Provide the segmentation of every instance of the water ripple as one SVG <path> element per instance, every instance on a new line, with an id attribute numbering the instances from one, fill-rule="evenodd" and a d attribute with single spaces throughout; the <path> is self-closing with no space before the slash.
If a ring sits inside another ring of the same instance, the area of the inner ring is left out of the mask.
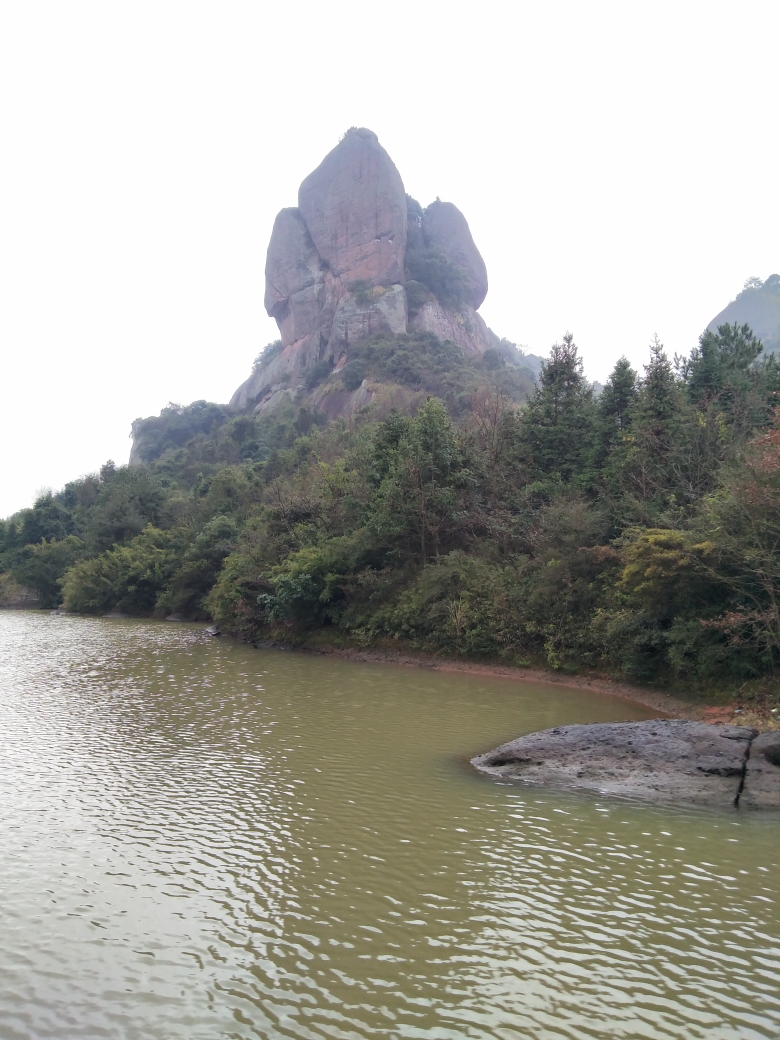
<path id="1" fill-rule="evenodd" d="M 8 612 L 0 615 L 0 928 L 0 1036 L 2 1040 L 274 1038 L 623 1038 L 748 1039 L 780 1036 L 780 943 L 777 820 L 730 813 L 677 811 L 492 784 L 464 767 L 466 757 L 515 735 L 564 722 L 646 717 L 643 709 L 591 693 L 310 658 L 209 639 L 195 626 Z"/>

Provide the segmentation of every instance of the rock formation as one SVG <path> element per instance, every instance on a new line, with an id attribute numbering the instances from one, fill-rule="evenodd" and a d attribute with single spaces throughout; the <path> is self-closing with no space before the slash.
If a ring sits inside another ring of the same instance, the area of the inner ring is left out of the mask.
<path id="1" fill-rule="evenodd" d="M 765 352 L 780 352 L 780 275 L 774 273 L 762 283 L 757 279 L 751 279 L 737 297 L 709 323 L 708 329 L 715 332 L 719 326 L 725 324 L 748 324 L 757 337 L 763 342 Z"/>
<path id="2" fill-rule="evenodd" d="M 645 722 L 635 722 L 563 726 L 519 738 L 471 760 L 477 769 L 497 779 L 587 790 L 606 795 L 626 796 L 654 802 L 755 809 L 780 809 L 780 733 L 758 734 L 754 728 L 716 725 L 680 720 L 653 720 Z"/>
<path id="3" fill-rule="evenodd" d="M 374 134 L 367 129 L 351 130 L 301 184 L 298 195 L 298 209 L 320 256 L 332 273 L 348 288 L 351 282 L 359 281 L 372 285 L 390 285 L 403 282 L 406 239 L 407 208 L 404 187 L 398 171 Z"/>
<path id="4" fill-rule="evenodd" d="M 282 349 L 256 367 L 249 379 L 236 391 L 230 403 L 234 409 L 264 409 L 283 396 L 295 397 L 304 387 L 309 371 L 319 364 L 341 368 L 346 361 L 350 346 L 377 333 L 396 336 L 416 328 L 456 342 L 465 350 L 480 353 L 491 346 L 490 334 L 477 311 L 487 292 L 486 267 L 472 239 L 466 219 L 454 205 L 437 200 L 424 211 L 412 200 L 409 213 L 403 182 L 392 161 L 371 130 L 352 128 L 300 186 L 297 207 L 282 210 L 276 218 L 267 253 L 265 308 L 278 323 Z M 414 287 L 414 308 L 410 308 L 407 287 Z M 370 392 L 362 388 L 361 401 L 370 400 Z"/>
<path id="5" fill-rule="evenodd" d="M 475 310 L 479 308 L 487 294 L 488 284 L 485 264 L 472 239 L 468 225 L 464 216 L 453 204 L 437 200 L 425 209 L 421 222 L 423 239 L 430 247 L 438 249 L 452 262 L 460 266 L 465 273 L 468 286 L 466 301 Z"/>

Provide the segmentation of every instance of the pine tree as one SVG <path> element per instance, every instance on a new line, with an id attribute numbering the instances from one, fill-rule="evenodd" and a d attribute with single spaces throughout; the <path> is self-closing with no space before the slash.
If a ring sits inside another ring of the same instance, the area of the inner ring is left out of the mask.
<path id="1" fill-rule="evenodd" d="M 621 441 L 630 427 L 632 411 L 635 405 L 637 396 L 637 374 L 625 357 L 620 357 L 607 381 L 597 403 L 596 416 L 596 437 L 594 455 L 594 465 L 596 470 L 601 470 L 606 464 L 612 451 Z"/>
<path id="2" fill-rule="evenodd" d="M 631 517 L 645 523 L 664 524 L 661 515 L 670 509 L 680 508 L 690 497 L 690 440 L 682 430 L 687 424 L 690 429 L 691 409 L 660 341 L 656 335 L 650 347 L 650 361 L 644 368 L 645 374 L 638 386 L 634 402 L 626 412 L 627 429 L 614 449 L 609 465 L 612 494 L 623 498 L 624 519 Z"/>
<path id="3" fill-rule="evenodd" d="M 553 345 L 548 362 L 543 364 L 538 387 L 523 413 L 521 428 L 521 442 L 531 470 L 541 477 L 559 477 L 564 483 L 588 481 L 589 457 L 592 447 L 592 430 L 595 414 L 592 388 L 583 375 L 583 364 L 571 333 L 567 333 L 560 344 Z"/>
<path id="4" fill-rule="evenodd" d="M 686 388 L 688 399 L 701 410 L 715 410 L 723 416 L 731 427 L 733 435 L 742 436 L 769 422 L 771 405 L 775 403 L 774 395 L 780 386 L 780 367 L 774 354 L 762 357 L 763 345 L 747 324 L 740 326 L 736 324 L 720 325 L 716 333 L 706 329 L 688 358 L 676 358 L 675 363 Z"/>
<path id="5" fill-rule="evenodd" d="M 598 405 L 599 414 L 602 419 L 610 422 L 617 432 L 623 432 L 630 423 L 630 412 L 635 403 L 637 394 L 637 374 L 625 357 L 621 357 L 616 364 L 599 398 Z"/>

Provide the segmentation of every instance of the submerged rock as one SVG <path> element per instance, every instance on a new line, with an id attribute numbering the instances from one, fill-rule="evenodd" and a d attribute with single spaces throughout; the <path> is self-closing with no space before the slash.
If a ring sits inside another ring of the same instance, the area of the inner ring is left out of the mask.
<path id="1" fill-rule="evenodd" d="M 717 807 L 780 808 L 780 734 L 765 734 L 760 737 L 755 729 L 736 726 L 718 726 L 682 720 L 652 720 L 643 722 L 601 723 L 558 727 L 521 737 L 471 760 L 478 770 L 497 779 L 592 791 L 601 794 L 634 797 L 647 801 Z"/>

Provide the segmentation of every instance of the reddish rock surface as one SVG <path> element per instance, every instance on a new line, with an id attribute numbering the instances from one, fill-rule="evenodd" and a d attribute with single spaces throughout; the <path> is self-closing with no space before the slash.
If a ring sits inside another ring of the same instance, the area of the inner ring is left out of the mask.
<path id="1" fill-rule="evenodd" d="M 365 129 L 352 129 L 303 182 L 299 190 L 299 210 L 320 256 L 348 288 L 351 282 L 361 281 L 371 285 L 392 285 L 403 281 L 406 240 L 407 207 L 404 186 L 398 171 L 372 131 Z"/>

